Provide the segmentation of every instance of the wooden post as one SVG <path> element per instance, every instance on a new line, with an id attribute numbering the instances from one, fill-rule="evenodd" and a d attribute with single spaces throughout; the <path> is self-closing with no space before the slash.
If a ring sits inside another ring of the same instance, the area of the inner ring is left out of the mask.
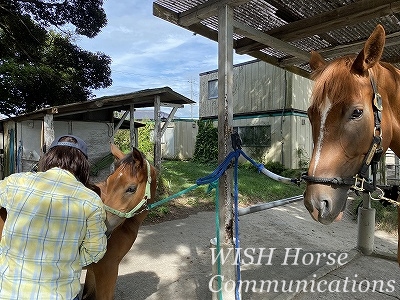
<path id="1" fill-rule="evenodd" d="M 232 149 L 231 140 L 231 135 L 233 131 L 233 90 L 232 92 L 233 83 L 233 8 L 227 5 L 223 5 L 218 10 L 218 108 L 218 160 L 220 164 L 223 161 Z M 233 169 L 228 169 L 219 180 L 219 230 L 219 238 L 221 245 L 220 250 L 225 251 L 234 248 L 233 237 L 233 227 L 234 227 L 232 198 L 233 182 Z M 236 271 L 234 251 L 231 251 L 228 259 L 220 266 L 221 274 L 221 287 L 222 299 L 227 300 L 235 300 L 235 290 L 232 286 L 232 282 L 236 282 Z M 219 297 L 214 292 L 213 297 Z M 227 287 L 230 282 L 229 289 Z"/>
<path id="2" fill-rule="evenodd" d="M 134 103 L 130 104 L 130 144 L 131 152 L 135 146 L 136 148 L 137 146 L 137 142 L 136 138 L 134 120 L 135 122 L 134 113 Z"/>
<path id="3" fill-rule="evenodd" d="M 55 137 L 54 134 L 53 114 L 46 114 L 44 117 L 43 121 L 42 130 L 42 150 L 41 148 L 42 154 L 43 154 L 47 152 L 49 148 Z"/>
<path id="4" fill-rule="evenodd" d="M 155 123 L 154 130 L 154 165 L 157 170 L 160 170 L 161 164 L 161 124 L 160 109 L 161 103 L 160 96 L 156 94 L 154 104 L 154 119 Z"/>

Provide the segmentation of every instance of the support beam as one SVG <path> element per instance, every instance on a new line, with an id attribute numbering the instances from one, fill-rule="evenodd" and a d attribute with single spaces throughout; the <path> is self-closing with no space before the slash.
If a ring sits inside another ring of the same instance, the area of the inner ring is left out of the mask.
<path id="1" fill-rule="evenodd" d="M 258 42 L 262 43 L 264 45 L 272 47 L 283 52 L 285 52 L 293 56 L 297 57 L 306 61 L 308 61 L 310 57 L 309 53 L 300 49 L 272 36 L 255 29 L 250 26 L 238 21 L 234 21 L 233 24 L 236 32 Z"/>
<path id="2" fill-rule="evenodd" d="M 123 115 L 117 125 L 115 126 L 114 131 L 115 132 L 119 129 L 126 118 L 129 112 L 130 111 L 125 111 Z"/>
<path id="3" fill-rule="evenodd" d="M 283 25 L 268 31 L 266 33 L 282 41 L 292 41 L 316 35 L 320 35 L 330 31 L 350 26 L 386 15 L 400 12 L 400 1 L 380 0 L 373 1 L 367 0 L 362 0 L 342 7 L 307 18 L 303 19 Z M 253 43 L 247 43 L 235 49 L 238 54 L 245 54 L 254 49 L 266 48 L 262 44 L 264 43 L 257 41 Z M 239 44 L 243 44 L 244 38 L 243 41 L 238 41 Z"/>
<path id="4" fill-rule="evenodd" d="M 218 14 L 218 8 L 222 6 L 229 5 L 230 7 L 239 6 L 251 0 L 209 0 L 201 4 L 200 4 L 193 8 L 181 13 L 179 16 L 179 20 L 178 22 L 180 26 L 186 27 L 192 25 L 210 17 L 214 16 Z"/>
<path id="5" fill-rule="evenodd" d="M 137 142 L 136 138 L 135 129 L 134 120 L 135 122 L 134 113 L 134 105 L 133 102 L 130 106 L 130 147 L 132 151 L 134 147 L 137 147 Z"/>
<path id="6" fill-rule="evenodd" d="M 170 114 L 169 114 L 167 119 L 164 123 L 161 129 L 161 136 L 160 134 L 161 138 L 164 134 L 169 124 L 172 120 L 178 108 L 179 107 L 175 107 L 171 110 Z"/>
<path id="7" fill-rule="evenodd" d="M 154 119 L 155 123 L 154 130 L 154 165 L 157 170 L 160 170 L 161 166 L 161 126 L 160 107 L 161 103 L 159 94 L 158 96 L 157 94 L 154 99 Z"/>
<path id="8" fill-rule="evenodd" d="M 233 85 L 233 8 L 227 5 L 220 7 L 218 11 L 218 109 L 218 160 L 221 164 L 231 149 L 231 136 L 233 129 L 233 93 L 232 89 Z M 232 169 L 228 169 L 219 179 L 219 200 L 217 204 L 219 208 L 219 213 L 218 217 L 219 221 L 218 235 L 222 252 L 234 247 L 233 238 L 233 204 L 232 193 L 233 173 Z M 234 255 L 229 255 L 228 261 L 220 265 L 222 288 L 228 282 L 236 282 L 236 277 L 235 260 Z M 227 289 L 221 288 L 222 298 L 218 299 L 231 300 L 235 300 L 235 289 L 225 290 Z M 218 300 L 216 293 L 213 293 L 213 298 Z"/>
<path id="9" fill-rule="evenodd" d="M 46 153 L 48 150 L 55 137 L 54 135 L 54 131 L 53 114 L 46 114 L 44 117 L 42 125 L 42 154 Z"/>

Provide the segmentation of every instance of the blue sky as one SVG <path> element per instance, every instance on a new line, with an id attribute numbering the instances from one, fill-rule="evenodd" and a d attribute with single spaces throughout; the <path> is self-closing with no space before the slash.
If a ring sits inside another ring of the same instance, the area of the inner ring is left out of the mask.
<path id="1" fill-rule="evenodd" d="M 175 91 L 195 101 L 195 105 L 179 109 L 176 114 L 177 117 L 198 118 L 199 77 L 199 73 L 217 69 L 218 61 L 218 46 L 215 42 L 154 16 L 152 9 L 153 0 L 124 0 L 114 1 L 108 0 L 103 4 L 108 20 L 108 25 L 95 38 L 91 39 L 81 37 L 75 42 L 84 49 L 93 52 L 102 52 L 111 57 L 112 61 L 111 67 L 113 84 L 110 88 L 93 91 L 96 97 L 126 93 L 145 89 L 169 86 Z M 248 56 L 234 55 L 234 64 L 253 59 Z M 162 110 L 168 112 L 168 108 Z"/>

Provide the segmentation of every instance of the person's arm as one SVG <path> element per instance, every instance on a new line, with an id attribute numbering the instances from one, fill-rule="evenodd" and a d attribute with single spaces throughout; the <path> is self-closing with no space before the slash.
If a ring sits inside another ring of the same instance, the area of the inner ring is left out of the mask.
<path id="1" fill-rule="evenodd" d="M 87 232 L 85 238 L 82 243 L 80 251 L 80 260 L 82 266 L 86 266 L 92 263 L 98 262 L 104 255 L 106 251 L 107 247 L 107 239 L 105 234 L 106 230 L 105 222 L 106 214 L 103 206 L 99 206 L 87 219 Z"/>
<path id="2" fill-rule="evenodd" d="M 7 213 L 5 206 L 8 205 L 4 202 L 9 198 L 6 195 L 7 188 L 6 190 L 7 184 L 7 178 L 3 180 L 0 180 L 0 240 L 2 236 L 2 233 L 5 221 L 6 221 Z"/>

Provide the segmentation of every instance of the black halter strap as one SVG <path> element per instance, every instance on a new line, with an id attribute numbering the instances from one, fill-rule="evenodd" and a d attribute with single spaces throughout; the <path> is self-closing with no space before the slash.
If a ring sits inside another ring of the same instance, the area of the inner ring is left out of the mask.
<path id="1" fill-rule="evenodd" d="M 370 80 L 374 95 L 372 101 L 374 120 L 374 134 L 372 142 L 368 151 L 365 156 L 359 171 L 354 177 L 340 178 L 342 177 L 327 178 L 310 176 L 307 174 L 302 174 L 301 179 L 307 182 L 320 184 L 335 185 L 341 185 L 348 186 L 354 190 L 362 192 L 373 192 L 376 188 L 376 183 L 377 165 L 382 155 L 383 151 L 381 144 L 382 139 L 381 128 L 381 122 L 382 100 L 381 96 L 378 92 L 377 87 L 372 74 L 370 74 Z M 371 183 L 369 180 L 369 170 L 370 166 L 373 179 Z"/>

